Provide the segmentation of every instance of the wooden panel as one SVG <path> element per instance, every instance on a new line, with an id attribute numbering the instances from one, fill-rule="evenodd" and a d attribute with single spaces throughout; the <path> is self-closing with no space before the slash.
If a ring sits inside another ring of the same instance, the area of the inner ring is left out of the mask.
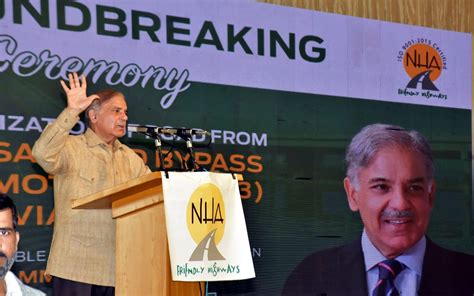
<path id="1" fill-rule="evenodd" d="M 119 216 L 116 221 L 116 295 L 156 295 L 177 296 L 181 295 L 192 296 L 196 296 L 201 295 L 199 284 L 203 287 L 203 283 L 195 282 L 175 282 L 171 280 L 170 262 L 163 202 L 159 202 L 147 207 L 141 207 L 126 214 Z M 131 202 L 141 204 L 143 200 L 139 199 Z"/>
<path id="2" fill-rule="evenodd" d="M 110 209 L 113 202 L 138 193 L 153 187 L 161 186 L 161 172 L 153 172 L 153 173 L 145 175 L 135 179 L 128 181 L 94 194 L 71 201 L 71 207 L 75 209 Z"/>
<path id="3" fill-rule="evenodd" d="M 116 237 L 117 241 L 116 246 L 116 293 L 118 296 L 123 295 L 169 295 L 169 286 L 165 283 L 169 282 L 169 261 L 167 254 L 167 239 L 163 206 L 163 202 L 154 206 L 143 209 L 138 213 L 134 213 L 116 218 Z"/>
<path id="4" fill-rule="evenodd" d="M 312 1 L 308 0 L 263 0 L 262 2 L 308 9 L 354 16 L 422 26 L 444 29 L 463 32 L 473 32 L 473 12 L 474 5 L 471 0 L 365 0 L 316 0 Z"/>
<path id="5" fill-rule="evenodd" d="M 154 186 L 123 198 L 112 202 L 112 217 L 115 218 L 119 217 L 123 215 L 131 213 L 141 209 L 158 203 L 163 201 L 162 185 L 161 184 L 158 186 Z"/>

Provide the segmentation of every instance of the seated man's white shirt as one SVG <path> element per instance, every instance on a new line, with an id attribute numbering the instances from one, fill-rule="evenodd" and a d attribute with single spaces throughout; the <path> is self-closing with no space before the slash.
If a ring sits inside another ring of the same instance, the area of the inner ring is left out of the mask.
<path id="1" fill-rule="evenodd" d="M 41 296 L 46 295 L 45 293 L 39 290 L 33 288 L 26 285 L 19 279 L 15 276 L 15 274 L 10 271 L 8 271 L 5 277 L 6 287 L 7 285 L 7 291 L 6 296 Z"/>

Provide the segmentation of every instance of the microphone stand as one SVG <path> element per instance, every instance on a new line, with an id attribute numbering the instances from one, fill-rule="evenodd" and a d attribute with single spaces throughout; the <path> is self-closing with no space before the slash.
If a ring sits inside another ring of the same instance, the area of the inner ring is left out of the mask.
<path id="1" fill-rule="evenodd" d="M 168 179 L 169 177 L 168 172 L 164 165 L 164 162 L 162 150 L 162 144 L 160 136 L 157 133 L 154 138 L 154 142 L 157 149 L 160 161 L 160 167 L 165 173 L 166 178 Z"/>
<path id="2" fill-rule="evenodd" d="M 188 165 L 184 159 L 185 158 L 182 158 L 182 162 L 184 162 L 184 166 L 187 171 L 195 171 L 199 170 L 199 167 L 195 161 L 193 147 L 192 141 L 190 136 L 180 133 L 177 135 L 180 136 L 186 143 L 186 145 L 187 151 L 190 156 L 191 163 L 192 167 L 190 168 L 189 169 Z"/>

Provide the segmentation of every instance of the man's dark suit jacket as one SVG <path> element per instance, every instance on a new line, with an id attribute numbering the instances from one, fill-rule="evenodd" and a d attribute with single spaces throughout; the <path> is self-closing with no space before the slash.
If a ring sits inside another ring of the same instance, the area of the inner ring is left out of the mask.
<path id="1" fill-rule="evenodd" d="M 288 278 L 284 287 L 282 295 L 287 296 L 307 295 L 328 296 L 367 296 L 368 292 L 364 259 L 360 239 L 350 244 L 314 253 L 305 258 L 295 269 Z M 474 296 L 474 256 L 444 249 L 428 239 L 426 248 L 419 291 L 410 295 L 433 296 Z"/>

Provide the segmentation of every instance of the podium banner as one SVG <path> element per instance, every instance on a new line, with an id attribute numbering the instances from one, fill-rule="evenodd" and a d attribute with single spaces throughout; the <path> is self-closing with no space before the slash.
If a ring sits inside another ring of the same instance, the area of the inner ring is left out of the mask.
<path id="1" fill-rule="evenodd" d="M 176 281 L 213 281 L 246 279 L 255 277 L 255 275 L 247 231 L 237 180 L 230 174 L 203 172 L 169 172 L 169 179 L 162 172 L 164 201 L 172 277 Z"/>

